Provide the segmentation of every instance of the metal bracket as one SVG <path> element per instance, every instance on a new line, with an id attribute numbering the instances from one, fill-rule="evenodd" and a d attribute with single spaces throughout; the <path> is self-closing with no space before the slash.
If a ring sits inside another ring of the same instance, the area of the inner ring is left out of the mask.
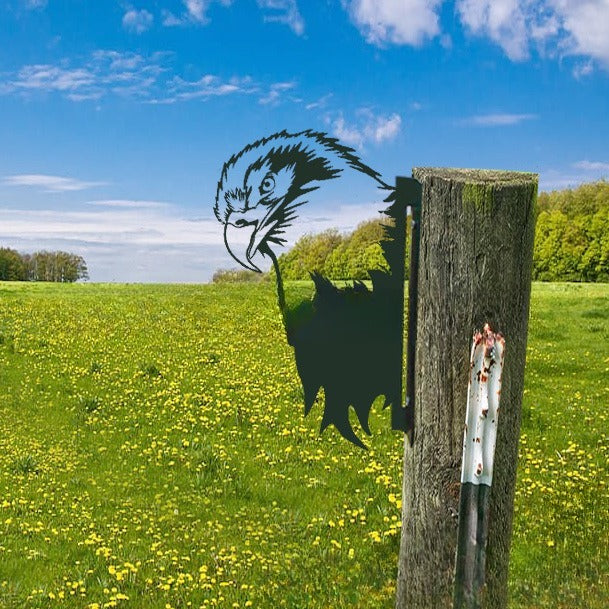
<path id="1" fill-rule="evenodd" d="M 406 393 L 405 404 L 404 408 L 396 408 L 392 414 L 392 428 L 402 430 L 408 434 L 411 446 L 414 440 L 415 373 L 417 320 L 418 288 L 420 241 L 420 225 L 422 201 L 422 185 L 414 178 L 396 177 L 396 199 L 411 209 L 411 238 L 410 265 L 408 287 L 408 321 L 407 344 Z"/>

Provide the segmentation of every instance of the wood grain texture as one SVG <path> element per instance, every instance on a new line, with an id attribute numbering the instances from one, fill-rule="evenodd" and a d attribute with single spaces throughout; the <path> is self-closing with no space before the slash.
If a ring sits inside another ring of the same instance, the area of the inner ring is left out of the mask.
<path id="1" fill-rule="evenodd" d="M 423 184 L 418 314 L 418 334 L 416 374 L 415 436 L 412 447 L 405 441 L 404 458 L 403 521 L 397 584 L 396 609 L 447 609 L 452 606 L 463 433 L 467 395 L 470 348 L 473 332 L 488 322 L 493 331 L 504 333 L 506 344 L 494 477 L 491 495 L 484 609 L 505 609 L 507 605 L 507 581 L 528 322 L 537 184 L 536 174 L 477 170 L 418 168 L 412 174 Z"/>

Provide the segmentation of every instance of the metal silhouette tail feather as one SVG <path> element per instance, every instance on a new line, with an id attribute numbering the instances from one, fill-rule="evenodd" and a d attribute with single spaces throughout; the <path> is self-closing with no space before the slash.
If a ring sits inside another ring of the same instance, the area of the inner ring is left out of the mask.
<path id="1" fill-rule="evenodd" d="M 392 192 L 385 201 L 392 203 L 384 212 L 392 222 L 384 226 L 385 237 L 380 243 L 389 270 L 368 270 L 373 289 L 356 280 L 352 285 L 340 288 L 317 272 L 310 273 L 315 286 L 314 298 L 287 309 L 283 285 L 276 260 L 273 256 L 277 278 L 278 301 L 284 320 L 288 342 L 294 349 L 298 372 L 303 386 L 305 402 L 305 414 L 309 414 L 323 386 L 325 396 L 321 432 L 332 424 L 348 440 L 363 448 L 364 444 L 355 433 L 349 419 L 349 411 L 352 407 L 364 432 L 370 435 L 369 418 L 372 405 L 379 396 L 384 396 L 384 407 L 402 408 L 403 314 L 405 250 L 404 246 L 406 207 L 395 202 L 395 196 Z"/>

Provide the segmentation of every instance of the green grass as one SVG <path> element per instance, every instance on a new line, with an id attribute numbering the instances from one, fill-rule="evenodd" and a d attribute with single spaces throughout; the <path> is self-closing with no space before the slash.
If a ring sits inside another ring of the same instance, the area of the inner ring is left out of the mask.
<path id="1" fill-rule="evenodd" d="M 373 410 L 368 452 L 352 447 L 331 430 L 319 438 L 320 408 L 302 418 L 302 395 L 290 348 L 286 343 L 272 285 L 221 286 L 53 285 L 0 283 L 0 607 L 131 607 L 140 608 L 225 607 L 392 608 L 399 535 L 402 439 L 389 429 L 389 413 Z M 510 585 L 512 609 L 609 607 L 609 451 L 607 406 L 609 401 L 609 285 L 557 285 L 534 285 Z M 307 295 L 311 287 L 301 283 L 296 289 Z"/>
<path id="2" fill-rule="evenodd" d="M 511 560 L 511 589 L 514 607 L 582 608 L 601 609 L 609 605 L 609 284 L 535 284 L 533 289 L 519 462 L 514 539 Z"/>

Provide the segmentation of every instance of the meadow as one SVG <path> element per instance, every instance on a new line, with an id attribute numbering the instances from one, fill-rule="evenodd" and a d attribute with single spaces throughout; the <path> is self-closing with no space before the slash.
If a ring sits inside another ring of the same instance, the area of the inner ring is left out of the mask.
<path id="1" fill-rule="evenodd" d="M 0 288 L 0 608 L 184 608 L 189 607 L 386 608 L 393 607 L 400 524 L 402 437 L 389 429 L 389 413 L 373 408 L 368 452 L 350 445 L 331 429 L 319 436 L 321 407 L 302 417 L 302 393 L 271 285 L 66 285 L 1 283 Z M 602 609 L 609 604 L 609 284 L 534 284 L 533 290 L 510 580 L 511 609 Z"/>

